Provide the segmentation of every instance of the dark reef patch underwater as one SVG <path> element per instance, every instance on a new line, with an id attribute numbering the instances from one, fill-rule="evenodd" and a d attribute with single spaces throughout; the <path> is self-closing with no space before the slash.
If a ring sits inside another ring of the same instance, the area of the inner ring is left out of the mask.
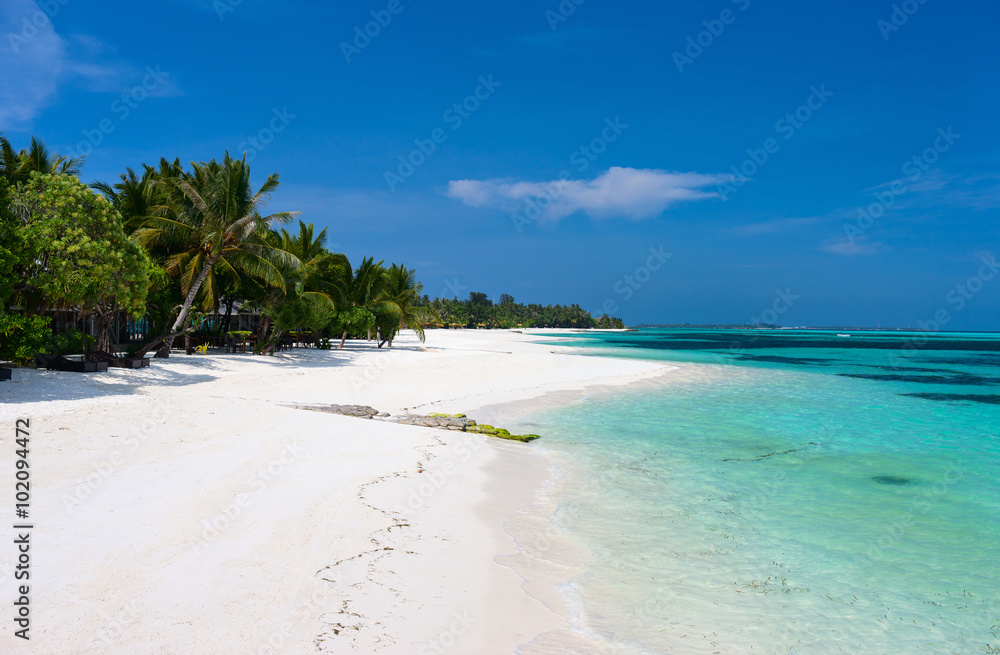
<path id="1" fill-rule="evenodd" d="M 877 476 L 873 476 L 871 479 L 879 484 L 900 486 L 905 485 L 911 485 L 917 483 L 914 479 L 905 477 L 890 475 L 879 475 Z"/>
<path id="2" fill-rule="evenodd" d="M 1000 394 L 965 394 L 943 393 L 904 393 L 900 395 L 931 400 L 952 402 L 961 401 L 982 403 L 987 404 L 1000 405 Z"/>
<path id="3" fill-rule="evenodd" d="M 948 376 L 940 375 L 877 374 L 845 373 L 838 373 L 839 376 L 870 380 L 908 382 L 927 384 L 938 384 L 984 386 L 1000 384 L 1000 377 L 983 376 L 966 373 L 956 373 Z"/>

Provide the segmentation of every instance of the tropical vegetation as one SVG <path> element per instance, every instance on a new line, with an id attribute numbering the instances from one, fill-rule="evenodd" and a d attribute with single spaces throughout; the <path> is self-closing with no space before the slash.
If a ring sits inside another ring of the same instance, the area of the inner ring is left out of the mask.
<path id="1" fill-rule="evenodd" d="M 472 292 L 467 299 L 430 298 L 426 296 L 420 299 L 418 306 L 430 310 L 430 314 L 434 316 L 433 327 L 504 328 L 624 328 L 623 320 L 603 315 L 597 319 L 577 305 L 548 305 L 516 303 L 511 295 L 503 293 L 495 303 L 483 292 Z"/>
<path id="2" fill-rule="evenodd" d="M 622 327 L 620 319 L 594 318 L 578 306 L 519 304 L 505 293 L 496 304 L 483 293 L 474 292 L 466 299 L 429 299 L 413 268 L 367 256 L 354 266 L 347 256 L 327 248 L 327 232 L 297 218 L 298 212 L 268 210 L 269 202 L 282 183 L 276 172 L 255 187 L 246 157 L 193 162 L 187 168 L 177 159 L 125 170 L 116 181 L 85 185 L 78 177 L 86 161 L 50 152 L 42 140 L 33 137 L 28 147 L 17 151 L 0 132 L 0 360 L 29 364 L 37 352 L 95 348 L 102 351 L 167 356 L 179 338 L 189 354 L 196 339 L 204 353 L 208 339 L 250 341 L 258 354 L 271 354 L 292 338 L 309 340 L 321 348 L 343 348 L 349 338 L 366 339 L 378 347 L 391 346 L 402 329 L 412 329 L 423 342 L 428 328 Z M 91 336 L 70 331 L 55 333 L 53 315 L 61 310 L 89 321 Z M 254 317 L 252 335 L 233 329 L 233 321 L 248 313 Z"/>

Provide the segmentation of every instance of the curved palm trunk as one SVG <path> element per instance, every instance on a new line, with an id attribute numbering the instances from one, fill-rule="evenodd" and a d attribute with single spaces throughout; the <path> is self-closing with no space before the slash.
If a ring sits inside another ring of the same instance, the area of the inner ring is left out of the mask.
<path id="1" fill-rule="evenodd" d="M 284 330 L 276 329 L 267 341 L 265 346 L 261 350 L 259 354 L 264 355 L 272 355 L 280 345 L 286 334 Z"/>
<path id="2" fill-rule="evenodd" d="M 199 290 L 204 281 L 207 277 L 218 258 L 218 255 L 211 255 L 197 278 L 190 288 L 180 312 L 171 329 L 171 333 L 176 333 L 185 325 L 192 306 Z M 172 334 L 164 341 L 164 349 L 169 351 L 171 348 L 176 335 Z"/>
<path id="3" fill-rule="evenodd" d="M 164 339 L 169 335 L 168 328 L 166 325 L 160 335 L 136 352 L 135 357 L 140 358 L 144 357 L 147 353 L 151 351 L 164 341 Z M 156 355 L 165 357 L 166 355 L 161 352 Z"/>
<path id="4" fill-rule="evenodd" d="M 344 330 L 341 341 L 338 347 L 338 349 L 342 349 L 344 346 L 348 335 L 348 331 Z"/>
<path id="5" fill-rule="evenodd" d="M 198 291 L 218 259 L 218 255 L 213 255 L 208 260 L 199 275 L 191 286 L 179 313 L 171 328 L 166 332 L 144 346 L 135 356 L 142 357 L 162 343 L 158 356 L 167 357 L 176 337 L 184 333 L 184 327 Z"/>
<path id="6" fill-rule="evenodd" d="M 271 316 L 266 314 L 262 314 L 262 319 L 258 327 L 256 335 L 257 343 L 255 350 L 255 354 L 270 354 L 264 352 L 270 345 L 270 341 L 267 336 L 272 326 L 273 320 Z M 272 338 L 274 336 L 272 332 Z"/>

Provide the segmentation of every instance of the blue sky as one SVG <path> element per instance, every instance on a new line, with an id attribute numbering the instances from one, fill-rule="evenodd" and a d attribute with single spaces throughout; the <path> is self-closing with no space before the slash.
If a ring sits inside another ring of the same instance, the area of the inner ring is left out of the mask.
<path id="1" fill-rule="evenodd" d="M 415 266 L 430 295 L 511 294 L 520 302 L 577 303 L 598 314 L 609 308 L 629 322 L 739 323 L 770 318 L 783 325 L 918 325 L 941 319 L 943 329 L 1000 329 L 1000 276 L 992 258 L 1000 255 L 1000 48 L 995 47 L 1000 5 L 986 0 L 814 3 L 750 0 L 612 3 L 595 0 L 476 2 L 383 0 L 349 3 L 181 0 L 109 2 L 5 0 L 0 11 L 0 127 L 17 147 L 35 133 L 57 152 L 88 152 L 84 181 L 113 180 L 126 168 L 178 156 L 184 163 L 247 150 L 258 180 L 277 170 L 285 183 L 270 202 L 273 210 L 301 210 L 303 219 L 329 228 L 331 245 L 357 259 L 366 254 Z"/>

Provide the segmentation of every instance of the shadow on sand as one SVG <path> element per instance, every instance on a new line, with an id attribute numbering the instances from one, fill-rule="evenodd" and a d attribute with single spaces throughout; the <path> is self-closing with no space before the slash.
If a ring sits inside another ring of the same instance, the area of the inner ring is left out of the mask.
<path id="1" fill-rule="evenodd" d="M 114 396 L 143 395 L 155 395 L 157 387 L 179 387 L 214 381 L 228 372 L 237 372 L 241 364 L 251 362 L 260 368 L 254 374 L 280 374 L 284 371 L 319 368 L 337 368 L 352 364 L 361 357 L 403 351 L 418 351 L 418 346 L 396 346 L 391 349 L 378 349 L 367 343 L 348 343 L 343 350 L 318 351 L 313 349 L 305 349 L 280 352 L 272 356 L 259 356 L 248 354 L 173 355 L 167 359 L 154 359 L 149 368 L 135 369 L 110 368 L 107 372 L 91 373 L 61 372 L 22 368 L 14 370 L 12 381 L 5 381 L 0 387 L 0 401 L 3 405 L 55 401 L 75 401 Z"/>

